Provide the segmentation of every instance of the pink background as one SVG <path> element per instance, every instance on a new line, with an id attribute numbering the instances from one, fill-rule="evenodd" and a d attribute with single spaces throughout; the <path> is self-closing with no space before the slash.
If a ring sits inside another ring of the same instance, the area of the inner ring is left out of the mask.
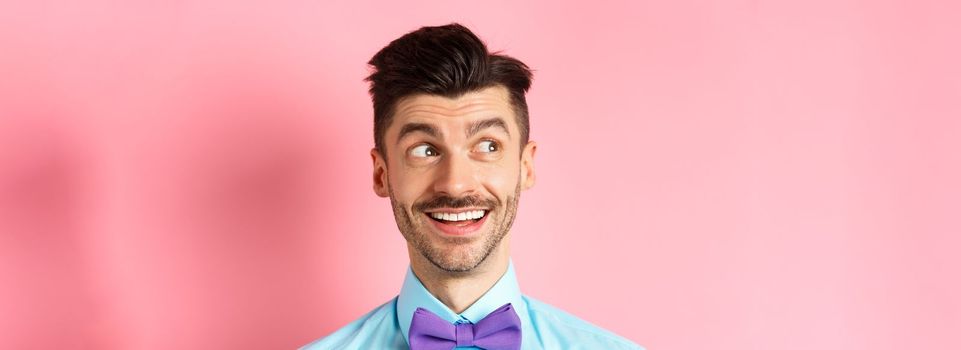
<path id="1" fill-rule="evenodd" d="M 961 7 L 956 1 L 681 1 L 561 4 L 552 1 L 454 2 L 407 4 L 335 1 L 218 1 L 21 1 L 0 6 L 0 349 L 291 349 L 325 335 L 396 295 L 408 260 L 387 200 L 374 196 L 370 185 L 371 109 L 364 81 L 367 60 L 387 42 L 416 27 L 462 21 L 491 45 L 525 61 L 537 71 L 530 96 L 533 139 L 539 141 L 537 186 L 523 195 L 514 238 L 514 260 L 525 292 L 654 349 L 961 349 L 961 136 Z"/>

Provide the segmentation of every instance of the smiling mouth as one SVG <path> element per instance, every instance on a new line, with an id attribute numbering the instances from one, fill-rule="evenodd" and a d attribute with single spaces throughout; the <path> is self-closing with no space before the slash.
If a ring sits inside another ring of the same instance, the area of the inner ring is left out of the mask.
<path id="1" fill-rule="evenodd" d="M 467 226 L 478 222 L 484 219 L 490 210 L 480 209 L 475 210 L 468 210 L 456 212 L 454 211 L 437 211 L 424 213 L 432 220 L 443 224 L 455 226 Z"/>

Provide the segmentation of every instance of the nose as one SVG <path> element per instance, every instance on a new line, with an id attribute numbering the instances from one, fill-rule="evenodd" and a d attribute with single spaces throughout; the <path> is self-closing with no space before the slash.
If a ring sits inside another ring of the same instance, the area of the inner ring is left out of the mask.
<path id="1" fill-rule="evenodd" d="M 457 198 L 465 196 L 474 193 L 477 189 L 478 184 L 477 173 L 470 161 L 466 156 L 449 155 L 443 159 L 434 184 L 434 191 L 438 193 L 444 193 L 452 197 Z"/>

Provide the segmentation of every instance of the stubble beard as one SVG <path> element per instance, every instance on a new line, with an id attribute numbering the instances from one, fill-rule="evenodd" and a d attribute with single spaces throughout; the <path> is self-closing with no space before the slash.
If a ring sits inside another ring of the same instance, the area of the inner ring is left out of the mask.
<path id="1" fill-rule="evenodd" d="M 431 236 L 438 237 L 430 232 L 428 219 L 422 211 L 412 212 L 417 205 L 411 206 L 397 201 L 391 188 L 389 192 L 391 203 L 398 228 L 409 244 L 436 267 L 444 271 L 452 273 L 462 273 L 471 271 L 483 263 L 500 244 L 503 239 L 509 232 L 515 218 L 521 189 L 519 180 L 513 195 L 508 196 L 506 207 L 499 203 L 488 212 L 485 225 L 493 228 L 490 233 L 478 238 L 454 237 L 443 237 L 444 243 L 452 249 L 432 244 Z M 477 245 L 476 239 L 483 240 L 482 244 Z"/>

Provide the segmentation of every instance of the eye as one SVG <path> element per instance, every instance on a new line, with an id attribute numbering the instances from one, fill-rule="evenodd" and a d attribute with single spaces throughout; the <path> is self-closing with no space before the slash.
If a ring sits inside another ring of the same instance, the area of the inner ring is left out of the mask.
<path id="1" fill-rule="evenodd" d="M 479 142 L 476 147 L 476 151 L 483 153 L 491 153 L 498 152 L 500 147 L 496 141 L 490 140 L 484 140 Z"/>
<path id="2" fill-rule="evenodd" d="M 438 155 L 439 153 L 433 146 L 426 144 L 422 144 L 414 147 L 409 151 L 409 154 L 414 157 L 420 158 L 433 157 Z"/>

